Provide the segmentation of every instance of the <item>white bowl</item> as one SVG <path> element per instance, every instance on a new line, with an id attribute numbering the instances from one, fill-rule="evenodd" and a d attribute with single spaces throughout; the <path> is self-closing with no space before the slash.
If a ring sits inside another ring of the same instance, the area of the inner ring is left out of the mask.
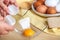
<path id="1" fill-rule="evenodd" d="M 32 10 L 36 13 L 35 14 L 41 15 L 39 16 L 49 17 L 60 16 L 60 13 L 52 14 L 46 14 L 40 13 L 35 10 L 34 5 L 33 7 L 34 2 L 33 2 L 32 6 Z"/>

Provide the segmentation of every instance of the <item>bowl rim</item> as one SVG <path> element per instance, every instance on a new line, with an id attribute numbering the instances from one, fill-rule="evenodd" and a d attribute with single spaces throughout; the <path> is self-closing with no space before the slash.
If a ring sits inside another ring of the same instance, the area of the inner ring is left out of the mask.
<path id="1" fill-rule="evenodd" d="M 33 7 L 34 2 L 36 2 L 35 0 L 32 4 L 32 6 L 31 6 L 33 11 L 36 12 L 34 13 L 40 15 L 38 16 L 49 17 L 53 17 L 60 16 L 60 13 L 56 14 L 58 13 L 54 14 L 46 14 L 40 13 L 35 10 L 34 5 Z"/>

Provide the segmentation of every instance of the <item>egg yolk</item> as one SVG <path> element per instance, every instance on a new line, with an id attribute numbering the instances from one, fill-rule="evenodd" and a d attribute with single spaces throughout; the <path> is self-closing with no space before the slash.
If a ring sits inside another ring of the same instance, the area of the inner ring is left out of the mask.
<path id="1" fill-rule="evenodd" d="M 25 31 L 24 29 L 23 35 L 27 37 L 33 36 L 35 32 L 31 29 L 26 29 Z"/>

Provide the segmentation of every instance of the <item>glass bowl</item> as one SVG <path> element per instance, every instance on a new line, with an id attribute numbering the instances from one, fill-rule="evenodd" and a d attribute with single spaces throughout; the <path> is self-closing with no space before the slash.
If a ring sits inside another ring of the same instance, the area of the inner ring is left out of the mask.
<path id="1" fill-rule="evenodd" d="M 41 30 L 33 25 L 32 24 L 30 25 L 32 30 L 35 32 L 34 35 L 33 35 L 29 37 L 24 36 L 23 34 L 23 30 L 21 26 L 20 26 L 17 22 L 15 26 L 18 31 L 17 33 L 23 38 L 26 38 L 31 39 L 37 37 L 41 32 L 41 31 L 45 29 L 46 27 L 45 28 Z"/>

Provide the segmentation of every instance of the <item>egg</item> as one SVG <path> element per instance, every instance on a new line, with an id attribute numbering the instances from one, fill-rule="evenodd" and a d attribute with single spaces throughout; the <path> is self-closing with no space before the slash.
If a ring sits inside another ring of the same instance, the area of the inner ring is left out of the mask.
<path id="1" fill-rule="evenodd" d="M 38 0 L 36 1 L 41 1 L 45 2 L 45 0 Z"/>
<path id="2" fill-rule="evenodd" d="M 47 9 L 48 8 L 44 5 L 41 5 L 37 7 L 36 10 L 37 11 L 41 13 L 45 13 Z"/>
<path id="3" fill-rule="evenodd" d="M 44 4 L 45 4 L 45 0 L 36 0 L 42 2 Z"/>
<path id="4" fill-rule="evenodd" d="M 59 12 L 60 12 L 60 5 L 59 3 L 56 7 L 56 11 Z"/>
<path id="5" fill-rule="evenodd" d="M 47 13 L 50 14 L 56 14 L 56 10 L 55 7 L 50 7 L 49 9 L 48 7 Z"/>
<path id="6" fill-rule="evenodd" d="M 34 4 L 33 4 L 35 8 L 43 4 L 41 1 L 36 1 L 38 2 L 34 2 Z"/>
<path id="7" fill-rule="evenodd" d="M 31 4 L 28 2 L 22 2 L 20 5 L 21 8 L 24 9 L 30 9 L 31 8 Z"/>
<path id="8" fill-rule="evenodd" d="M 45 3 L 46 6 L 50 7 L 54 7 L 58 4 L 59 0 L 46 0 Z"/>

